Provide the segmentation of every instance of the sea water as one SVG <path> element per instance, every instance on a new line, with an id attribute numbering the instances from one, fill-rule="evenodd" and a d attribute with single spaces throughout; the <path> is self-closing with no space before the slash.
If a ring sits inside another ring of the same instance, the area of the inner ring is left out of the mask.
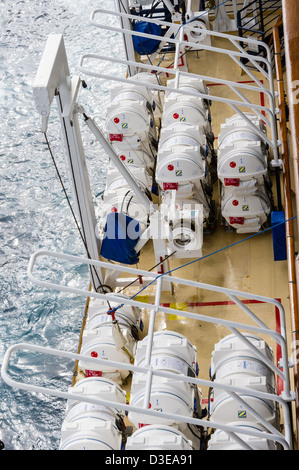
<path id="1" fill-rule="evenodd" d="M 96 7 L 113 9 L 113 0 L 90 1 L 86 0 L 25 0 L 21 1 L 1 0 L 0 5 L 1 38 L 0 51 L 0 103 L 1 107 L 0 130 L 0 253 L 0 359 L 1 363 L 7 349 L 13 344 L 26 343 L 77 352 L 81 324 L 84 313 L 85 298 L 39 287 L 31 283 L 27 275 L 27 268 L 30 255 L 39 249 L 84 255 L 84 249 L 65 197 L 58 179 L 43 135 L 40 131 L 41 121 L 35 107 L 32 85 L 47 38 L 50 33 L 63 33 L 70 67 L 73 74 L 78 74 L 77 64 L 81 55 L 88 52 L 121 56 L 122 42 L 119 34 L 103 32 L 90 24 L 90 15 Z M 53 450 L 58 448 L 65 405 L 65 400 L 48 395 L 38 394 L 11 388 L 0 379 L 0 437 L 7 450 Z M 74 362 L 23 351 L 11 356 L 9 374 L 14 380 L 66 391 L 71 384 Z M 104 168 L 108 158 L 83 123 L 82 134 L 93 196 L 104 190 L 105 180 Z M 46 266 L 39 266 L 43 278 L 84 289 L 88 288 L 88 274 L 86 266 L 76 265 L 62 265 L 52 260 L 43 260 Z M 99 125 L 103 123 L 109 91 L 109 82 L 84 76 L 88 87 L 80 91 L 80 99 L 88 114 L 96 118 Z M 71 192 L 65 161 L 56 106 L 54 101 L 47 134 L 58 167 L 70 198 Z"/>

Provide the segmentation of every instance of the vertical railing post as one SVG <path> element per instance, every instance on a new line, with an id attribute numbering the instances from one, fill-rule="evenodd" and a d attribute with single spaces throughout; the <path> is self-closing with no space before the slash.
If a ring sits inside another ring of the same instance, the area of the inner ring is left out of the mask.
<path id="1" fill-rule="evenodd" d="M 157 282 L 155 300 L 155 304 L 154 308 L 150 312 L 150 317 L 148 331 L 147 342 L 148 340 L 146 351 L 144 366 L 148 368 L 147 378 L 146 383 L 145 389 L 144 404 L 145 409 L 149 408 L 150 404 L 151 389 L 152 385 L 152 380 L 153 376 L 151 366 L 151 360 L 153 344 L 155 326 L 155 322 L 156 316 L 159 310 L 162 288 L 162 277 L 158 277 Z"/>
<path id="2" fill-rule="evenodd" d="M 135 52 L 133 42 L 133 37 L 128 34 L 124 34 L 123 37 L 124 44 L 126 55 L 128 60 L 135 60 Z M 130 10 L 128 0 L 115 0 L 115 3 L 117 11 L 122 12 L 129 13 Z M 127 29 L 131 29 L 131 22 L 125 17 L 121 17 L 120 20 L 122 27 Z M 137 67 L 130 65 L 128 65 L 128 72 L 130 76 L 134 76 L 137 72 Z"/>
<path id="3" fill-rule="evenodd" d="M 260 20 L 261 30 L 263 33 L 264 34 L 265 32 L 264 25 L 263 8 L 262 0 L 259 0 L 259 4 L 260 16 Z"/>

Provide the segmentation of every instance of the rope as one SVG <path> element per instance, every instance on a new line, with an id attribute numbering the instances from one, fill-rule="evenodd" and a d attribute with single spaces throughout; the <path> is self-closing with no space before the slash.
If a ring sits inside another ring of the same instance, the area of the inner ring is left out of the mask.
<path id="1" fill-rule="evenodd" d="M 70 209 L 77 228 L 85 248 L 87 252 L 88 258 L 91 259 L 91 257 L 89 253 L 86 241 L 83 235 L 76 216 L 73 209 L 64 184 L 58 168 L 47 136 L 46 132 L 43 132 L 46 143 L 53 162 L 56 172 L 60 182 L 61 186 Z M 92 268 L 101 288 L 103 288 L 103 284 L 102 284 L 98 274 L 94 266 L 91 266 L 91 275 L 92 273 Z M 111 307 L 110 303 L 107 299 L 107 303 L 109 307 L 110 309 Z"/>
<path id="2" fill-rule="evenodd" d="M 281 225 L 291 221 L 297 218 L 297 216 L 293 217 L 282 222 L 280 222 L 260 232 L 254 234 L 247 237 L 242 240 L 235 242 L 220 249 L 208 254 L 187 263 L 181 266 L 175 268 L 164 273 L 158 275 L 149 283 L 132 296 L 129 300 L 132 300 L 144 290 L 158 280 L 161 277 L 172 273 L 178 270 L 186 267 L 197 262 L 207 258 L 218 253 L 222 252 L 239 244 L 249 240 L 255 237 L 265 233 Z M 110 311 L 110 314 L 121 308 L 125 304 L 121 304 Z"/>
<path id="3" fill-rule="evenodd" d="M 164 263 L 165 261 L 176 253 L 176 251 L 175 251 L 170 254 L 166 256 L 158 263 L 148 270 L 148 272 L 150 272 L 157 267 Z M 139 277 L 138 277 L 125 286 L 120 290 L 117 292 L 119 293 L 121 292 L 133 284 L 141 278 L 142 280 L 142 276 L 141 276 Z"/>

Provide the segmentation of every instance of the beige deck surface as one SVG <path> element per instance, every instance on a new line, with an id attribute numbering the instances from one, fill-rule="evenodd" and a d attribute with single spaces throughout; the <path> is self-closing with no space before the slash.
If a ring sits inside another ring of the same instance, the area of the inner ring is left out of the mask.
<path id="1" fill-rule="evenodd" d="M 290 331 L 287 261 L 274 262 L 271 230 L 204 259 L 174 273 L 175 276 L 264 296 L 281 300 L 286 313 L 287 331 Z M 184 310 L 205 315 L 218 316 L 247 323 L 245 316 L 237 306 L 223 303 L 229 300 L 222 295 L 208 291 L 180 286 L 175 286 L 174 296 L 164 291 L 162 301 L 182 311 L 182 316 L 171 316 L 161 313 L 157 314 L 156 325 L 156 330 L 161 329 L 175 330 L 186 336 L 197 348 L 197 356 L 200 372 L 198 377 L 208 379 L 211 355 L 215 343 L 231 332 L 226 328 L 199 320 L 189 320 L 183 317 Z M 236 64 L 232 62 L 224 54 L 211 54 L 207 52 L 193 52 L 188 55 L 189 71 L 236 81 L 252 81 L 251 77 L 245 75 Z M 204 237 L 203 256 L 214 252 L 246 238 L 250 235 L 240 235 L 226 230 L 221 225 L 221 217 L 219 216 L 217 230 L 212 234 Z M 213 102 L 211 109 L 213 129 L 217 138 L 222 122 L 235 113 L 228 105 Z M 276 328 L 275 308 L 264 304 L 248 305 L 272 329 Z M 149 242 L 142 252 L 141 261 L 137 268 L 144 269 L 149 269 L 155 264 L 155 260 L 151 242 Z M 233 92 L 225 86 L 210 86 L 210 95 L 216 93 L 220 96 L 231 97 Z M 153 303 L 154 299 L 155 288 L 151 286 L 136 299 L 143 301 Z M 254 93 L 244 93 L 257 104 L 261 104 L 261 93 Z M 179 266 L 192 260 L 187 259 L 183 260 L 170 260 L 170 269 Z M 134 295 L 139 289 L 138 285 L 127 288 L 124 293 L 128 295 Z M 145 310 L 143 314 L 145 326 L 143 337 L 147 332 L 147 321 L 148 315 Z M 218 185 L 214 184 L 214 200 L 218 200 Z M 270 343 L 276 353 L 276 347 L 270 339 Z M 203 391 L 203 399 L 207 398 L 207 391 Z M 253 72 L 259 77 L 259 73 Z"/>

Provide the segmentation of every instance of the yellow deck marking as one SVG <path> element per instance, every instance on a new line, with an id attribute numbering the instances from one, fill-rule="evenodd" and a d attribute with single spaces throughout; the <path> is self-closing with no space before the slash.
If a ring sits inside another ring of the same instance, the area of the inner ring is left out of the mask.
<path id="1" fill-rule="evenodd" d="M 139 295 L 141 296 L 137 296 L 136 295 L 135 300 L 141 302 L 148 303 L 149 295 L 143 295 L 145 296 Z"/>
<path id="2" fill-rule="evenodd" d="M 187 311 L 187 303 L 170 303 L 170 308 L 177 309 L 175 310 Z M 173 314 L 169 314 L 169 320 L 177 320 L 184 319 L 185 317 Z"/>

